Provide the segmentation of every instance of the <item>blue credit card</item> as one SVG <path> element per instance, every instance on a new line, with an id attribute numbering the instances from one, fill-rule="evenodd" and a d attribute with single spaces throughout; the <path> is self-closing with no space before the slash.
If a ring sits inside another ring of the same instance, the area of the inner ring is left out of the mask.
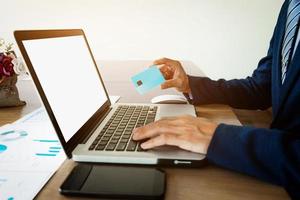
<path id="1" fill-rule="evenodd" d="M 132 77 L 131 79 L 136 89 L 140 94 L 144 94 L 156 87 L 162 84 L 165 80 L 162 74 L 156 65 L 154 65 Z"/>

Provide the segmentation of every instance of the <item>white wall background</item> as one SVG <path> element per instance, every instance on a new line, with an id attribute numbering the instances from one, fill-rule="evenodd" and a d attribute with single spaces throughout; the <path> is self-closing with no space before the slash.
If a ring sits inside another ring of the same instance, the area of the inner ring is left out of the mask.
<path id="1" fill-rule="evenodd" d="M 273 31 L 277 16 L 283 0 L 47 0 L 1 0 L 1 15 L 0 36 L 10 41 L 14 41 L 12 33 L 16 29 L 84 28 L 96 59 L 107 59 L 126 60 L 133 59 L 140 60 L 144 59 L 151 60 L 162 57 L 167 57 L 192 61 L 198 66 L 209 76 L 213 78 L 223 77 L 228 78 L 238 78 L 250 75 L 255 68 L 259 59 L 266 54 L 269 41 Z"/>

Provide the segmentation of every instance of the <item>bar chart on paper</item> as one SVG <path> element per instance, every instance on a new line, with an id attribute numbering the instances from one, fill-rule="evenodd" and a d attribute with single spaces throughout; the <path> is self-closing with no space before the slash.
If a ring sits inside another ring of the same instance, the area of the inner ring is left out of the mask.
<path id="1" fill-rule="evenodd" d="M 58 140 L 40 139 L 35 139 L 34 142 L 39 143 L 39 145 L 43 147 L 44 148 L 38 148 L 43 150 L 39 150 L 39 152 L 36 152 L 35 155 L 38 156 L 51 157 L 56 156 L 61 152 L 62 148 Z"/>
<path id="2" fill-rule="evenodd" d="M 56 166 L 56 160 L 65 159 L 64 153 L 55 133 L 51 126 L 48 122 L 44 122 L 34 123 L 24 122 L 26 123 L 14 124 L 6 128 L 0 132 L 0 164 L 0 170 L 4 170 L 8 169 L 13 170 L 30 170 L 36 168 L 40 171 L 45 171 L 49 169 Z M 54 157 L 51 159 L 48 157 Z M 21 165 L 18 163 L 22 163 Z"/>

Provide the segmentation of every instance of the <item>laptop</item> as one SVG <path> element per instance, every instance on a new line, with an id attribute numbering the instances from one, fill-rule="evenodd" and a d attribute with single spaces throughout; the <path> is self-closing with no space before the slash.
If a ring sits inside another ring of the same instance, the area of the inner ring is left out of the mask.
<path id="1" fill-rule="evenodd" d="M 157 104 L 121 103 L 111 104 L 104 84 L 94 58 L 83 30 L 76 29 L 70 30 L 41 30 L 19 31 L 14 32 L 15 38 L 31 75 L 64 150 L 67 156 L 75 161 L 82 162 L 128 164 L 156 165 L 197 166 L 202 165 L 205 159 L 205 155 L 194 153 L 170 146 L 159 147 L 154 149 L 145 151 L 140 146 L 140 142 L 132 141 L 132 131 L 135 127 L 139 127 L 155 121 L 163 117 L 189 114 L 195 116 L 195 111 L 192 105 Z"/>

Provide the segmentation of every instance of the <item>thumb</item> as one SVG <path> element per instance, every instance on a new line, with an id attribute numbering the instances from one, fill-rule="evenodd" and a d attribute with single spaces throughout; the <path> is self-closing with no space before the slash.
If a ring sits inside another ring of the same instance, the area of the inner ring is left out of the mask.
<path id="1" fill-rule="evenodd" d="M 177 80 L 175 79 L 170 79 L 172 80 L 167 80 L 162 84 L 161 85 L 161 89 L 167 89 L 172 87 L 176 87 Z"/>

